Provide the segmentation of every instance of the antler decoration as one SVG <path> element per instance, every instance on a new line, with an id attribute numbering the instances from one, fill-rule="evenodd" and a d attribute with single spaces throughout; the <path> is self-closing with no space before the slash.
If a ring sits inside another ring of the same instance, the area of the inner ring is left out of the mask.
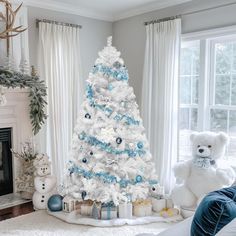
<path id="1" fill-rule="evenodd" d="M 0 0 L 0 5 L 2 2 L 5 6 L 6 10 L 6 14 L 4 16 L 4 13 L 0 12 L 0 21 L 2 21 L 6 23 L 6 29 L 1 32 L 0 33 L 0 39 L 8 39 L 11 37 L 13 37 L 26 30 L 28 28 L 21 28 L 23 27 L 22 25 L 15 27 L 14 26 L 16 15 L 20 9 L 22 5 L 22 3 L 18 6 L 16 10 L 14 11 L 11 4 L 8 0 Z"/>

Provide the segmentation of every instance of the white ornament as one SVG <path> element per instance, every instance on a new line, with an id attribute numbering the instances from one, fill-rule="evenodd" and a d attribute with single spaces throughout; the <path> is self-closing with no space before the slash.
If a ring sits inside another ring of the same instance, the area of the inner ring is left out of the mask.
<path id="1" fill-rule="evenodd" d="M 101 132 L 99 136 L 101 139 L 108 143 L 114 140 L 116 135 L 116 134 L 113 127 L 111 126 L 107 126 L 109 127 L 103 128 L 102 127 Z"/>

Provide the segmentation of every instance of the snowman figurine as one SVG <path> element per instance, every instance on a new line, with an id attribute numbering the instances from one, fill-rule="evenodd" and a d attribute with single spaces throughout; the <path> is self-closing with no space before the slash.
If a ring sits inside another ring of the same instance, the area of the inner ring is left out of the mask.
<path id="1" fill-rule="evenodd" d="M 35 175 L 34 182 L 35 190 L 36 190 L 33 195 L 33 202 L 34 208 L 35 210 L 39 210 L 46 209 L 48 200 L 52 194 L 53 195 L 56 191 L 56 177 L 51 175 L 51 164 L 47 155 L 41 154 L 36 157 L 36 158 L 33 164 L 35 168 Z"/>

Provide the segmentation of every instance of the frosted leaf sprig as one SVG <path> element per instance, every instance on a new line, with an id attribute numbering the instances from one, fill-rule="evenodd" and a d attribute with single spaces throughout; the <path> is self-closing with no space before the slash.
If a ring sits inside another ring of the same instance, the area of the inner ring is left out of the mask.
<path id="1" fill-rule="evenodd" d="M 106 152 L 111 154 L 118 155 L 126 154 L 130 157 L 142 156 L 146 154 L 145 150 L 142 150 L 143 146 L 139 146 L 138 144 L 138 148 L 133 149 L 129 149 L 127 148 L 123 150 L 117 150 L 112 147 L 111 147 L 109 143 L 103 142 L 97 139 L 96 137 L 88 135 L 84 132 L 83 132 L 79 134 L 79 139 L 93 146 L 99 147 L 101 150 L 106 151 Z M 140 143 L 142 142 L 137 142 Z"/>
<path id="2" fill-rule="evenodd" d="M 91 85 L 87 85 L 86 91 L 87 95 L 87 97 L 89 100 L 89 104 L 97 109 L 101 110 L 102 111 L 109 117 L 113 112 L 113 110 L 105 105 L 101 105 L 95 102 L 94 96 L 94 92 Z M 140 123 L 140 121 L 136 120 L 132 117 L 129 116 L 125 114 L 123 115 L 119 113 L 118 113 L 114 115 L 114 120 L 119 121 L 125 120 L 125 124 L 130 125 L 139 125 Z"/>

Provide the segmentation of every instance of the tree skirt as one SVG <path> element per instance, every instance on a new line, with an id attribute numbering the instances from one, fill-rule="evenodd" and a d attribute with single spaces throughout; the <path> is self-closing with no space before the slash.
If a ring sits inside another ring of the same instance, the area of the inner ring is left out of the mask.
<path id="1" fill-rule="evenodd" d="M 58 212 L 52 212 L 48 211 L 48 214 L 51 215 L 68 223 L 74 224 L 85 225 L 100 227 L 110 227 L 114 226 L 131 225 L 140 225 L 153 223 L 160 222 L 170 223 L 171 222 L 177 222 L 183 219 L 182 216 L 179 215 L 168 218 L 164 218 L 162 217 L 158 214 L 153 214 L 152 216 L 142 217 L 134 217 L 131 219 L 123 219 L 119 218 L 110 220 L 97 220 L 92 218 L 86 217 L 76 214 L 76 212 L 66 213 L 62 211 Z"/>
<path id="2" fill-rule="evenodd" d="M 103 236 L 107 235 L 112 236 L 134 236 L 138 234 L 147 233 L 152 233 L 156 235 L 174 225 L 174 222 L 170 223 L 159 222 L 150 224 L 142 225 L 131 226 L 127 225 L 120 227 L 95 227 L 83 225 L 68 224 L 68 223 L 62 221 L 55 217 L 48 215 L 43 209 L 42 211 L 38 211 L 25 215 L 14 218 L 0 222 L 0 235 L 9 236 L 79 236 Z"/>

